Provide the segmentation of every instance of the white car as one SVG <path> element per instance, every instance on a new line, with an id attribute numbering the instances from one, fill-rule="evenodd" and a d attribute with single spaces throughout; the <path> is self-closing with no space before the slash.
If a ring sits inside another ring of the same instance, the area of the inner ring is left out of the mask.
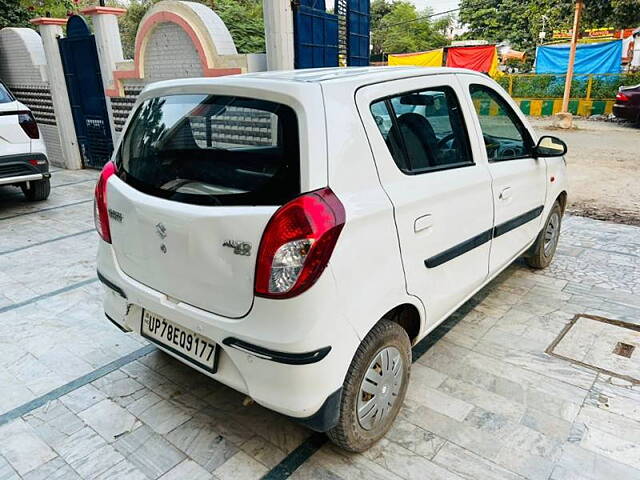
<path id="1" fill-rule="evenodd" d="M 50 194 L 50 180 L 49 165 L 46 148 L 37 124 L 29 108 L 17 100 L 4 85 L 0 82 L 0 186 L 7 185 L 20 186 L 28 201 L 44 201 Z"/>
<path id="2" fill-rule="evenodd" d="M 104 169 L 96 186 L 95 218 L 100 237 L 97 274 L 106 287 L 104 305 L 107 317 L 121 329 L 138 333 L 183 363 L 253 398 L 258 403 L 327 434 L 337 444 L 353 452 L 367 449 L 388 430 L 406 395 L 412 347 L 519 256 L 525 256 L 530 267 L 545 268 L 554 256 L 567 194 L 565 143 L 553 137 L 538 137 L 505 91 L 485 75 L 454 68 L 395 68 L 347 68 L 260 73 L 213 79 L 186 79 L 156 83 L 141 93 L 111 162 Z"/>

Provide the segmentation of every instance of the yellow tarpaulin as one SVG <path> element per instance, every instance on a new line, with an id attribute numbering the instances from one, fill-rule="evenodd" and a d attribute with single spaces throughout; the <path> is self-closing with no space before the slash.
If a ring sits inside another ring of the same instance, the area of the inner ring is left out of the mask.
<path id="1" fill-rule="evenodd" d="M 488 72 L 491 77 L 495 78 L 500 76 L 504 74 L 499 70 L 498 66 L 499 64 L 497 50 L 494 54 L 489 72 Z"/>
<path id="2" fill-rule="evenodd" d="M 408 65 L 415 66 L 440 67 L 443 63 L 443 49 L 438 49 L 430 51 L 405 54 L 389 54 L 388 59 L 388 66 Z"/>

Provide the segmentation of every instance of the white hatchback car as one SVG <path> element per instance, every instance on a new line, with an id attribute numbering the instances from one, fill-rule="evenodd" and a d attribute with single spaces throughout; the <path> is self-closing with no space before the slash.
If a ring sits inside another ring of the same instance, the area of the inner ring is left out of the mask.
<path id="1" fill-rule="evenodd" d="M 50 195 L 50 180 L 49 165 L 46 148 L 37 124 L 30 110 L 25 105 L 18 101 L 4 85 L 0 82 L 0 185 L 13 185 L 21 188 L 27 200 L 34 201 L 44 200 Z"/>
<path id="2" fill-rule="evenodd" d="M 97 273 L 106 286 L 105 309 L 107 317 L 124 331 L 134 331 L 193 368 L 253 398 L 256 402 L 327 434 L 339 445 L 355 452 L 368 448 L 388 430 L 405 397 L 411 361 L 411 348 L 520 255 L 534 268 L 545 268 L 554 256 L 567 196 L 565 144 L 555 137 L 538 137 L 508 95 L 490 78 L 471 71 L 441 68 L 343 68 L 250 74 L 213 79 L 189 79 L 161 82 L 147 87 L 138 100 L 112 160 L 105 167 L 96 186 L 95 219 L 101 237 Z"/>

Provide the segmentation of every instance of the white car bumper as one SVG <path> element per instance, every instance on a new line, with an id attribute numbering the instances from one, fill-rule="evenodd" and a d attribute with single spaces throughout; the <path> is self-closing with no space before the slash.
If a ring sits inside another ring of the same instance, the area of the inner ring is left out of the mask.
<path id="1" fill-rule="evenodd" d="M 206 375 L 252 397 L 256 402 L 268 408 L 298 420 L 316 430 L 326 430 L 335 424 L 340 398 L 340 391 L 347 370 L 360 341 L 350 323 L 337 312 L 327 311 L 336 303 L 326 298 L 310 299 L 321 292 L 323 297 L 334 288 L 333 278 L 328 268 L 313 288 L 301 295 L 304 299 L 271 300 L 256 298 L 252 310 L 245 317 L 238 319 L 226 318 L 168 298 L 164 294 L 146 286 L 127 276 L 119 267 L 111 246 L 100 240 L 98 259 L 98 274 L 105 287 L 104 307 L 107 318 L 124 330 L 141 334 L 142 313 L 144 308 L 216 342 L 219 351 L 215 373 L 205 370 L 165 347 L 157 345 L 162 350 Z M 304 305 L 304 316 L 297 307 Z"/>

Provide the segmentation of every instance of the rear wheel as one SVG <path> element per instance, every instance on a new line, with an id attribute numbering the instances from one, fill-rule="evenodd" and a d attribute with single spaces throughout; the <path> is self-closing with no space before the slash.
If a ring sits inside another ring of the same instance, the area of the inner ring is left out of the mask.
<path id="1" fill-rule="evenodd" d="M 334 443 L 344 449 L 355 452 L 362 452 L 381 439 L 391 426 L 401 407 L 406 393 L 411 363 L 411 347 L 408 335 L 401 326 L 388 320 L 381 320 L 369 333 L 362 342 L 353 359 L 344 383 L 338 424 L 326 434 Z"/>
<path id="2" fill-rule="evenodd" d="M 25 196 L 28 201 L 41 201 L 47 199 L 50 193 L 50 181 L 48 178 L 40 180 L 28 182 L 28 183 L 21 184 L 21 188 Z"/>
<path id="3" fill-rule="evenodd" d="M 525 258 L 526 262 L 530 267 L 538 269 L 546 268 L 551 263 L 557 247 L 560 233 L 562 216 L 562 208 L 557 201 L 553 206 L 544 226 L 532 248 L 530 255 Z"/>

